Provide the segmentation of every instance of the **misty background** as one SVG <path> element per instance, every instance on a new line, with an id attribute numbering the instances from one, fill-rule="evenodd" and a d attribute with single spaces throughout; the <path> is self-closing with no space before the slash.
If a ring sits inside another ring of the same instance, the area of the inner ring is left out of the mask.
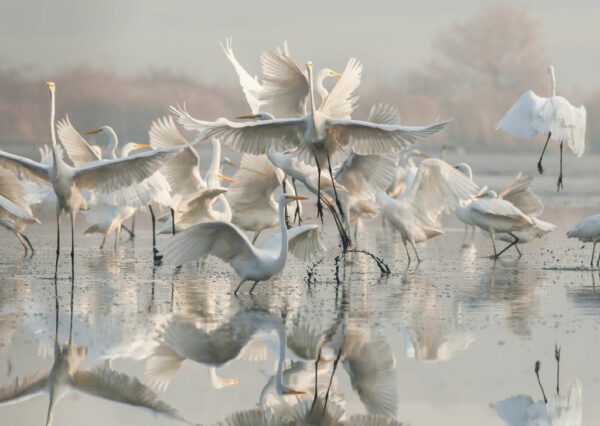
<path id="1" fill-rule="evenodd" d="M 550 82 L 545 68 L 552 63 L 557 71 L 557 94 L 565 96 L 573 105 L 585 104 L 588 114 L 586 150 L 600 151 L 600 127 L 593 118 L 600 109 L 600 82 L 597 77 L 600 58 L 597 42 L 600 31 L 594 20 L 600 15 L 600 2 L 584 0 L 567 5 L 564 1 L 491 1 L 457 0 L 452 2 L 388 1 L 325 3 L 310 0 L 292 3 L 273 0 L 220 2 L 179 0 L 138 2 L 128 1 L 77 2 L 72 0 L 0 2 L 0 149 L 36 157 L 39 145 L 49 142 L 49 98 L 44 80 L 57 82 L 57 118 L 68 114 L 73 124 L 82 132 L 108 124 L 114 128 L 122 141 L 145 141 L 152 120 L 168 113 L 168 105 L 185 102 L 193 116 L 211 120 L 223 116 L 232 117 L 249 112 L 234 71 L 217 43 L 232 35 L 235 56 L 250 73 L 260 75 L 259 53 L 288 41 L 292 55 L 299 65 L 311 59 L 317 68 L 329 67 L 341 72 L 350 56 L 358 57 L 364 65 L 359 109 L 354 116 L 364 118 L 372 104 L 385 101 L 400 108 L 403 124 L 412 125 L 426 124 L 438 119 L 455 118 L 443 133 L 419 144 L 432 152 L 444 145 L 460 145 L 471 151 L 541 150 L 544 138 L 523 142 L 495 130 L 495 124 L 523 91 L 531 88 L 540 96 L 550 96 Z"/>

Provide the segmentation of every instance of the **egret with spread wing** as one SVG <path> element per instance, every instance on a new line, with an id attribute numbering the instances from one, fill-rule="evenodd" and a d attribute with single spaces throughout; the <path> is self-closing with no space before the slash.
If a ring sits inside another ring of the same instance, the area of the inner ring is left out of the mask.
<path id="1" fill-rule="evenodd" d="M 210 255 L 218 257 L 232 266 L 240 278 L 240 282 L 234 293 L 236 294 L 243 283 L 249 280 L 254 281 L 250 294 L 258 282 L 267 280 L 282 271 L 287 260 L 288 248 L 296 256 L 302 259 L 309 259 L 315 252 L 323 250 L 320 233 L 317 225 L 305 225 L 288 230 L 285 223 L 284 210 L 284 205 L 292 201 L 306 199 L 302 197 L 282 194 L 279 199 L 280 235 L 276 235 L 261 248 L 253 246 L 247 236 L 236 226 L 226 222 L 207 222 L 198 224 L 168 240 L 161 249 L 165 261 L 178 265 Z"/>
<path id="2" fill-rule="evenodd" d="M 544 170 L 542 164 L 543 157 L 549 141 L 551 138 L 560 143 L 560 172 L 557 183 L 557 190 L 562 189 L 563 169 L 562 161 L 563 145 L 565 141 L 571 150 L 578 158 L 583 155 L 585 148 L 586 110 L 583 105 L 576 107 L 571 104 L 564 97 L 556 95 L 556 83 L 554 69 L 551 65 L 548 69 L 551 80 L 551 97 L 547 98 L 538 96 L 531 90 L 524 93 L 498 123 L 496 128 L 501 129 L 516 137 L 523 139 L 530 139 L 539 134 L 547 134 L 546 142 L 537 165 L 540 175 Z"/>

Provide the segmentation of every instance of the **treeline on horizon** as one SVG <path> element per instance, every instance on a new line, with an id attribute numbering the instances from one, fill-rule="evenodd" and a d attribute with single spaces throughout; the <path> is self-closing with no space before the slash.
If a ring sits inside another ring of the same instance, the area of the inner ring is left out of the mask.
<path id="1" fill-rule="evenodd" d="M 455 119 L 444 131 L 420 145 L 433 151 L 443 145 L 457 145 L 473 151 L 492 151 L 513 150 L 538 151 L 544 141 L 520 141 L 495 130 L 495 124 L 522 92 L 532 88 L 539 96 L 549 96 L 550 84 L 546 69 L 549 61 L 544 52 L 537 25 L 525 14 L 501 5 L 495 5 L 464 21 L 456 23 L 439 34 L 432 51 L 432 59 L 414 69 L 392 84 L 371 83 L 365 75 L 359 89 L 360 101 L 356 117 L 365 118 L 371 105 L 382 102 L 398 106 L 402 122 L 408 125 L 417 125 L 450 118 Z M 68 114 L 74 126 L 82 132 L 105 125 L 112 126 L 123 141 L 146 141 L 151 121 L 167 114 L 169 105 L 185 102 L 190 112 L 196 117 L 212 120 L 222 116 L 230 118 L 247 113 L 248 109 L 233 70 L 223 69 L 224 81 L 219 85 L 212 85 L 168 70 L 133 76 L 84 67 L 75 67 L 47 75 L 57 83 L 57 119 Z M 49 142 L 49 98 L 45 84 L 36 73 L 4 67 L 0 69 L 0 148 L 22 154 L 34 155 L 38 146 Z M 585 104 L 588 114 L 586 146 L 589 151 L 599 144 L 600 124 L 592 118 L 600 114 L 600 92 L 587 93 L 563 91 L 560 82 L 560 66 L 557 66 L 558 94 L 566 96 L 574 105 Z M 394 52 L 393 45 L 381 53 L 395 55 L 402 61 L 402 51 Z"/>

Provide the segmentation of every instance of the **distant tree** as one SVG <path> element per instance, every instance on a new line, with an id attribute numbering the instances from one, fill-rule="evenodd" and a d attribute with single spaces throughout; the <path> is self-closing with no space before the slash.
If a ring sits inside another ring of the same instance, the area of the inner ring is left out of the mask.
<path id="1" fill-rule="evenodd" d="M 439 35 L 434 45 L 434 54 L 426 67 L 414 72 L 409 80 L 409 92 L 437 99 L 441 116 L 453 116 L 456 120 L 444 136 L 469 144 L 492 144 L 499 140 L 505 143 L 515 143 L 515 141 L 495 131 L 493 127 L 503 114 L 523 91 L 531 88 L 544 95 L 549 89 L 546 71 L 547 61 L 538 31 L 538 26 L 525 12 L 500 4 L 486 8 L 471 18 L 453 25 Z"/>

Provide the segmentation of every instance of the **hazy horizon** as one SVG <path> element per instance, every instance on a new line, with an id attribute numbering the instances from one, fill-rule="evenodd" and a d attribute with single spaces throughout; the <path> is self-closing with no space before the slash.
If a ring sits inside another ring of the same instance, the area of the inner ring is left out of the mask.
<path id="1" fill-rule="evenodd" d="M 365 63 L 364 77 L 372 82 L 388 84 L 404 78 L 409 70 L 423 66 L 433 53 L 433 46 L 439 33 L 475 14 L 488 5 L 501 4 L 525 12 L 538 24 L 546 56 L 556 67 L 559 86 L 572 90 L 600 90 L 596 74 L 600 59 L 595 41 L 600 35 L 595 19 L 600 15 L 600 3 L 588 0 L 570 4 L 567 9 L 562 1 L 491 1 L 459 0 L 447 3 L 411 1 L 389 3 L 378 0 L 359 8 L 359 2 L 345 2 L 342 7 L 331 3 L 322 4 L 311 0 L 297 3 L 282 3 L 272 0 L 249 3 L 239 0 L 227 3 L 182 1 L 137 3 L 129 1 L 81 2 L 62 0 L 41 3 L 31 0 L 12 2 L 1 0 L 3 11 L 0 21 L 0 66 L 29 72 L 41 79 L 48 79 L 57 71 L 76 66 L 99 68 L 127 75 L 167 69 L 209 84 L 231 84 L 232 71 L 217 42 L 233 36 L 234 48 L 239 60 L 253 73 L 259 73 L 258 54 L 287 40 L 298 61 L 312 60 L 317 65 L 341 69 L 349 57 L 355 56 Z"/>

